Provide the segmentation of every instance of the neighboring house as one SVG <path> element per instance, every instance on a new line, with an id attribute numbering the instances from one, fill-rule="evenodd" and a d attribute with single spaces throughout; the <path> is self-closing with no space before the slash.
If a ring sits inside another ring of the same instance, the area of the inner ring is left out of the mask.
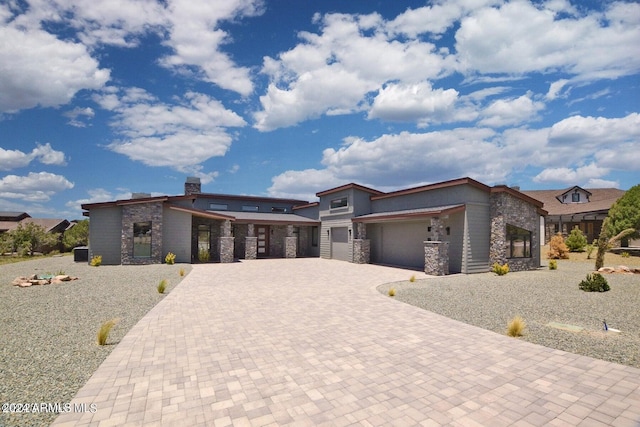
<path id="1" fill-rule="evenodd" d="M 545 213 L 541 202 L 513 189 L 503 186 L 490 187 L 472 179 L 465 178 L 387 193 L 352 183 L 318 193 L 319 202 L 262 197 L 201 193 L 199 178 L 188 178 L 185 184 L 185 195 L 153 197 L 147 194 L 138 194 L 131 199 L 81 205 L 90 219 L 90 257 L 101 255 L 103 264 L 138 264 L 161 263 L 168 252 L 175 253 L 177 262 L 195 262 L 200 251 L 208 251 L 213 261 L 231 262 L 239 258 L 284 257 L 288 258 L 315 256 L 358 263 L 381 263 L 419 269 L 431 274 L 488 272 L 493 263 L 508 263 L 513 271 L 531 269 L 540 266 L 540 220 Z"/>
<path id="2" fill-rule="evenodd" d="M 63 250 L 61 239 L 62 234 L 68 229 L 74 225 L 65 219 L 37 218 L 32 218 L 27 212 L 0 212 L 0 234 L 14 230 L 20 225 L 24 226 L 31 223 L 41 226 L 48 233 L 56 233 L 60 235 L 60 240 L 57 248 L 39 248 L 44 250 L 53 249 Z"/>
<path id="3" fill-rule="evenodd" d="M 562 190 L 543 190 L 521 191 L 525 194 L 542 202 L 544 208 L 548 213 L 545 219 L 545 243 L 548 243 L 553 235 L 560 233 L 565 237 L 570 233 L 573 228 L 578 227 L 585 235 L 589 244 L 597 239 L 600 233 L 603 221 L 607 216 L 609 210 L 616 200 L 623 196 L 626 191 L 613 188 L 585 189 L 577 186 Z"/>

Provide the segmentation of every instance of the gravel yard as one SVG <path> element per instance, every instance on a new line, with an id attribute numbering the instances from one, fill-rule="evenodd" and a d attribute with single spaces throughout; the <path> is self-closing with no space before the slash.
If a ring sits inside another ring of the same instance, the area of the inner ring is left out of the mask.
<path id="1" fill-rule="evenodd" d="M 469 275 L 453 275 L 444 277 L 419 279 L 414 282 L 406 281 L 378 287 L 379 291 L 386 294 L 391 286 L 396 289 L 396 299 L 454 319 L 505 335 L 508 321 L 519 314 L 528 325 L 521 339 L 540 345 L 640 368 L 640 274 L 608 274 L 604 275 L 611 287 L 610 291 L 602 293 L 580 291 L 577 284 L 593 269 L 593 261 L 580 261 L 558 260 L 558 270 L 552 271 L 544 267 L 534 271 L 509 273 L 504 276 L 488 273 Z M 580 327 L 579 332 L 548 326 L 552 323 Z M 609 327 L 617 329 L 622 333 L 604 332 L 603 323 L 605 319 Z M 627 266 L 638 266 L 638 257 L 624 260 Z M 618 265 L 607 262 L 610 266 Z"/>
<path id="2" fill-rule="evenodd" d="M 182 279 L 179 272 L 182 267 L 187 274 L 191 269 L 191 265 L 111 266 L 90 267 L 87 263 L 75 263 L 72 256 L 59 256 L 0 266 L 0 404 L 68 403 L 131 327 L 164 297 L 155 290 L 160 280 L 166 279 L 168 283 L 166 294 Z M 80 279 L 59 284 L 21 288 L 10 285 L 14 277 L 35 274 L 55 274 L 60 271 Z M 2 411 L 0 415 L 0 426 L 48 426 L 57 415 L 52 413 L 26 414 L 6 413 Z M 106 346 L 96 345 L 96 335 L 101 323 L 112 318 L 118 318 L 119 322 L 112 331 Z"/>

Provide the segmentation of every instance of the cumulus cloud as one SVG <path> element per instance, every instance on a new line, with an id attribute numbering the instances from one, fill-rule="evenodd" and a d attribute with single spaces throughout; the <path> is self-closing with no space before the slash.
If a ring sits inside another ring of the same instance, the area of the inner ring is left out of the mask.
<path id="1" fill-rule="evenodd" d="M 483 118 L 478 123 L 483 126 L 500 127 L 518 125 L 522 123 L 531 121 L 536 119 L 538 112 L 544 109 L 544 103 L 539 101 L 535 101 L 531 98 L 531 94 L 527 94 L 514 99 L 502 99 L 496 100 L 483 109 L 480 115 Z"/>
<path id="2" fill-rule="evenodd" d="M 0 66 L 0 112 L 12 112 L 38 106 L 49 107 L 67 104 L 81 89 L 99 89 L 108 81 L 110 73 L 107 69 L 100 68 L 98 62 L 91 57 L 84 45 L 68 41 L 62 41 L 42 30 L 18 28 L 14 25 L 0 26 Z"/>
<path id="3" fill-rule="evenodd" d="M 591 163 L 586 165 L 574 168 L 569 168 L 565 167 L 559 168 L 549 168 L 542 171 L 533 178 L 533 181 L 539 183 L 560 183 L 566 185 L 574 185 L 579 182 L 587 182 L 591 180 L 600 179 L 611 171 L 607 168 L 603 168 L 594 163 Z"/>
<path id="4" fill-rule="evenodd" d="M 77 107 L 62 114 L 69 119 L 68 124 L 75 127 L 86 127 L 87 123 L 83 121 L 83 118 L 92 118 L 96 115 L 93 109 L 89 107 L 82 108 Z"/>
<path id="5" fill-rule="evenodd" d="M 201 163 L 212 157 L 223 156 L 229 148 L 233 138 L 226 128 L 246 126 L 246 122 L 235 113 L 227 109 L 218 101 L 204 94 L 189 92 L 174 104 L 168 104 L 160 101 L 142 89 L 133 88 L 120 92 L 111 88 L 104 95 L 94 97 L 100 105 L 113 111 L 116 115 L 111 127 L 123 138 L 108 145 L 108 149 L 150 166 L 167 166 L 184 173 L 193 173 L 204 178 L 213 179 L 217 173 L 207 174 L 202 171 Z"/>
<path id="6" fill-rule="evenodd" d="M 298 171 L 292 170 L 286 171 L 272 178 L 272 184 L 268 191 L 269 195 L 273 197 L 293 198 L 295 199 L 313 201 L 318 198 L 314 195 L 318 192 L 347 183 L 349 181 L 344 181 L 332 171 L 328 169 L 307 169 Z"/>
<path id="7" fill-rule="evenodd" d="M 62 191 L 73 188 L 74 184 L 61 175 L 45 172 L 30 172 L 27 176 L 7 175 L 0 179 L 0 198 L 15 199 L 19 199 L 29 202 L 45 202 L 50 200 L 53 195 Z"/>
<path id="8" fill-rule="evenodd" d="M 38 161 L 43 164 L 50 165 L 64 166 L 66 163 L 65 155 L 63 152 L 54 150 L 49 143 L 43 144 L 45 145 L 36 144 L 36 147 L 30 153 L 26 153 L 19 150 L 7 150 L 0 147 L 0 170 L 10 170 L 27 166 L 34 161 Z"/>

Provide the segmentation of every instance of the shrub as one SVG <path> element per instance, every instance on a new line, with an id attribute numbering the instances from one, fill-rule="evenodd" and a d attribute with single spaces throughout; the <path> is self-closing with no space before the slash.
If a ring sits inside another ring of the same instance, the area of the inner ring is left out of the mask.
<path id="1" fill-rule="evenodd" d="M 621 255 L 624 258 L 629 258 L 630 256 L 629 252 L 622 252 Z"/>
<path id="2" fill-rule="evenodd" d="M 521 316 L 515 316 L 508 324 L 507 331 L 507 335 L 513 337 L 521 337 L 526 326 L 526 324 Z"/>
<path id="3" fill-rule="evenodd" d="M 180 277 L 184 277 L 185 273 L 185 272 L 184 268 L 180 268 L 179 273 Z"/>
<path id="4" fill-rule="evenodd" d="M 501 265 L 498 263 L 494 263 L 492 267 L 492 271 L 498 275 L 500 276 L 505 275 L 509 272 L 509 268 L 508 264 Z"/>
<path id="5" fill-rule="evenodd" d="M 555 260 L 550 260 L 549 263 L 549 269 L 552 270 L 557 270 L 557 261 Z"/>
<path id="6" fill-rule="evenodd" d="M 165 263 L 171 265 L 173 265 L 175 262 L 176 255 L 171 252 L 170 252 L 166 255 L 165 259 Z"/>
<path id="7" fill-rule="evenodd" d="M 409 280 L 411 283 L 415 282 L 416 278 L 416 276 L 414 275 L 412 275 Z"/>
<path id="8" fill-rule="evenodd" d="M 587 244 L 587 240 L 585 235 L 583 233 L 578 227 L 574 227 L 571 231 L 570 235 L 569 235 L 565 241 L 566 246 L 568 247 L 571 252 L 582 252 Z"/>
<path id="9" fill-rule="evenodd" d="M 119 319 L 112 319 L 103 323 L 100 328 L 97 335 L 97 341 L 100 346 L 105 345 L 111 330 L 117 323 Z"/>
<path id="10" fill-rule="evenodd" d="M 162 294 L 164 293 L 166 289 L 167 281 L 166 279 L 162 279 L 159 283 L 157 287 L 157 289 L 158 293 Z"/>
<path id="11" fill-rule="evenodd" d="M 588 292 L 605 292 L 610 290 L 610 286 L 608 284 L 606 279 L 602 275 L 597 273 L 587 274 L 586 279 L 581 281 L 579 285 L 579 289 Z"/>
<path id="12" fill-rule="evenodd" d="M 101 255 L 97 255 L 91 258 L 90 265 L 96 267 L 100 266 L 102 262 L 102 257 Z"/>
<path id="13" fill-rule="evenodd" d="M 549 245 L 550 248 L 547 254 L 548 259 L 567 259 L 569 250 L 563 239 L 562 234 L 558 233 L 551 238 Z"/>
<path id="14" fill-rule="evenodd" d="M 585 250 L 587 254 L 587 259 L 591 259 L 591 256 L 596 247 L 596 242 L 595 240 L 592 244 L 588 244 L 585 246 Z"/>
<path id="15" fill-rule="evenodd" d="M 200 262 L 208 262 L 210 258 L 210 254 L 208 250 L 204 249 L 200 249 L 198 253 L 198 258 Z"/>
<path id="16" fill-rule="evenodd" d="M 394 297 L 396 293 L 395 287 L 394 289 L 393 287 L 388 290 L 388 294 L 390 297 Z"/>

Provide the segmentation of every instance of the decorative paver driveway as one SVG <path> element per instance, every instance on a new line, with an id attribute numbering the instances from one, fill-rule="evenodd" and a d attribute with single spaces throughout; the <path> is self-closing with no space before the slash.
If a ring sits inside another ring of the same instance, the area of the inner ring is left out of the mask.
<path id="1" fill-rule="evenodd" d="M 194 270 L 126 335 L 72 402 L 97 405 L 97 412 L 62 414 L 53 425 L 171 425 L 180 426 L 277 425 L 314 426 L 376 425 L 533 426 L 554 425 L 637 426 L 640 419 L 640 370 L 542 347 L 470 326 L 393 300 L 375 291 L 375 285 L 408 279 L 415 271 L 318 259 L 280 259 L 194 266 Z"/>

